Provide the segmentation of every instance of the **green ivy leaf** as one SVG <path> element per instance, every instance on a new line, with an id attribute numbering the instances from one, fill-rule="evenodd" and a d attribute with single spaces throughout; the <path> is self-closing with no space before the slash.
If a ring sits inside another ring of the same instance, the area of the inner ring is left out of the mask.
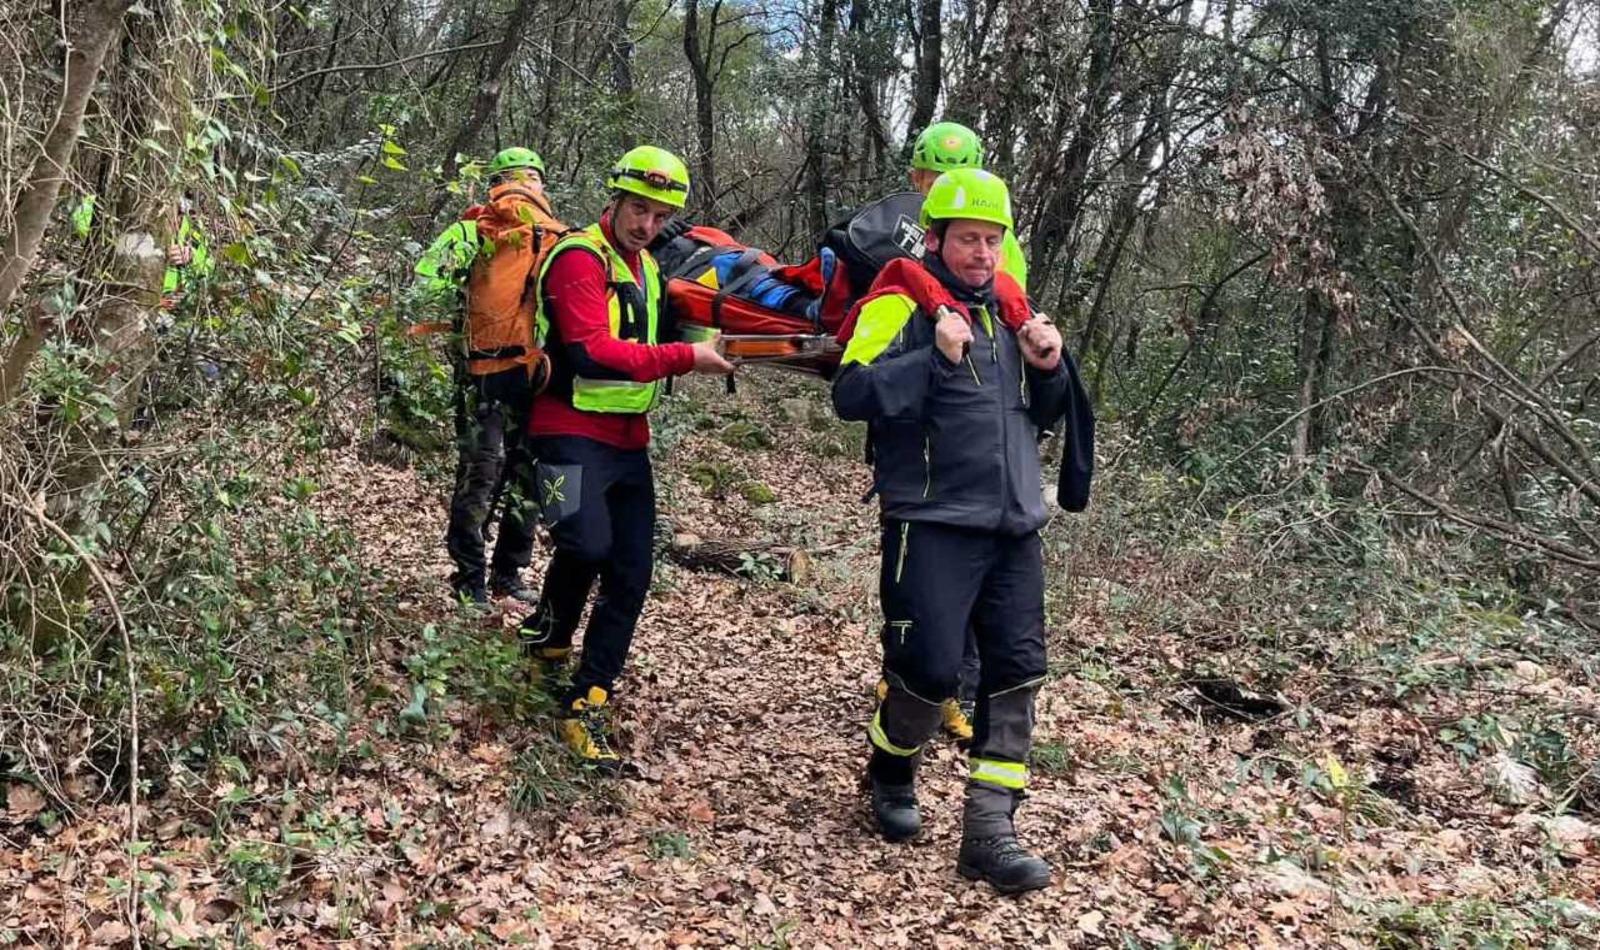
<path id="1" fill-rule="evenodd" d="M 71 214 L 71 220 L 75 234 L 81 238 L 88 236 L 92 224 L 96 198 L 91 194 L 85 194 Z"/>

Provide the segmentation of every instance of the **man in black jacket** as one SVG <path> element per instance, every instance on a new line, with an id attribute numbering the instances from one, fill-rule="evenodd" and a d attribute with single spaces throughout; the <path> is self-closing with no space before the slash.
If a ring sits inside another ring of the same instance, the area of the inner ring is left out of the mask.
<path id="1" fill-rule="evenodd" d="M 832 399 L 841 418 L 868 421 L 884 527 L 880 582 L 887 691 L 868 728 L 872 754 L 868 769 L 874 815 L 886 839 L 903 841 L 921 830 L 914 779 L 920 748 L 939 728 L 942 703 L 956 693 L 967 625 L 974 627 L 982 663 L 958 872 L 1009 894 L 1047 886 L 1050 866 L 1018 845 L 1012 818 L 1026 785 L 1036 690 L 1046 674 L 1041 529 L 1049 518 L 1041 490 L 1037 432 L 1058 420 L 1073 396 L 1057 330 L 1030 310 L 1021 287 L 998 267 L 1012 219 L 1008 190 L 999 177 L 973 168 L 944 173 L 927 194 L 921 213 L 929 253 L 921 263 L 906 257 L 889 263 L 840 335 L 848 340 Z"/>

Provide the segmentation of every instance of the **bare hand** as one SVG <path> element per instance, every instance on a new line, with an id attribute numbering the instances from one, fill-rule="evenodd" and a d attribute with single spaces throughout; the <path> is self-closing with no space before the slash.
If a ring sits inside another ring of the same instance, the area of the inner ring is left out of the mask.
<path id="1" fill-rule="evenodd" d="M 1040 314 L 1027 321 L 1018 331 L 1018 339 L 1024 358 L 1028 364 L 1045 371 L 1053 371 L 1061 360 L 1062 341 L 1059 331 L 1051 324 L 1048 317 Z"/>
<path id="2" fill-rule="evenodd" d="M 949 362 L 956 364 L 962 361 L 968 348 L 973 340 L 971 327 L 967 320 L 953 309 L 941 308 L 936 328 L 936 346 Z"/>
<path id="3" fill-rule="evenodd" d="M 694 357 L 693 372 L 717 375 L 727 375 L 733 373 L 735 368 L 718 350 L 718 344 L 714 341 L 707 341 L 693 344 Z"/>
<path id="4" fill-rule="evenodd" d="M 180 267 L 189 265 L 193 258 L 193 251 L 189 246 L 174 244 L 167 249 L 167 260 L 170 265 Z"/>

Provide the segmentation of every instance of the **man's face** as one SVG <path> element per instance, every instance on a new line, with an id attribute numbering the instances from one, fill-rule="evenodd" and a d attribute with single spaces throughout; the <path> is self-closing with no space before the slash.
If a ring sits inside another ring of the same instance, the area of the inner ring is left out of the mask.
<path id="1" fill-rule="evenodd" d="M 925 196 L 941 173 L 933 170 L 914 168 L 910 170 L 910 181 L 914 189 Z"/>
<path id="2" fill-rule="evenodd" d="M 528 167 L 514 170 L 512 174 L 513 180 L 540 195 L 544 194 L 542 175 L 536 168 Z"/>
<path id="3" fill-rule="evenodd" d="M 931 229 L 926 236 L 929 249 L 938 254 L 952 274 L 972 288 L 983 286 L 993 279 L 1000 259 L 1005 229 L 999 225 L 971 220 L 960 219 L 949 222 L 942 238 Z"/>
<path id="4" fill-rule="evenodd" d="M 613 234 L 620 250 L 633 253 L 643 249 L 654 239 L 677 210 L 673 207 L 664 203 L 633 194 L 623 194 L 614 201 L 611 223 Z"/>

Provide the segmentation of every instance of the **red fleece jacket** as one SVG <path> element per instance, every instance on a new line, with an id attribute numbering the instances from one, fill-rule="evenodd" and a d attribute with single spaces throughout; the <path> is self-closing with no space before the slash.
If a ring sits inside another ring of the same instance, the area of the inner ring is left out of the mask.
<path id="1" fill-rule="evenodd" d="M 574 362 L 574 350 L 591 362 L 639 383 L 690 373 L 695 359 L 691 345 L 684 343 L 649 345 L 617 339 L 610 331 L 607 270 L 593 253 L 569 252 L 555 256 L 543 284 L 552 329 L 553 360 Z M 626 451 L 648 448 L 650 432 L 646 414 L 595 413 L 574 408 L 569 385 L 537 396 L 530 416 L 529 431 L 534 436 L 582 436 Z M 622 255 L 638 281 L 641 273 L 638 253 Z M 609 241 L 612 234 L 608 215 L 602 217 L 601 226 Z"/>

